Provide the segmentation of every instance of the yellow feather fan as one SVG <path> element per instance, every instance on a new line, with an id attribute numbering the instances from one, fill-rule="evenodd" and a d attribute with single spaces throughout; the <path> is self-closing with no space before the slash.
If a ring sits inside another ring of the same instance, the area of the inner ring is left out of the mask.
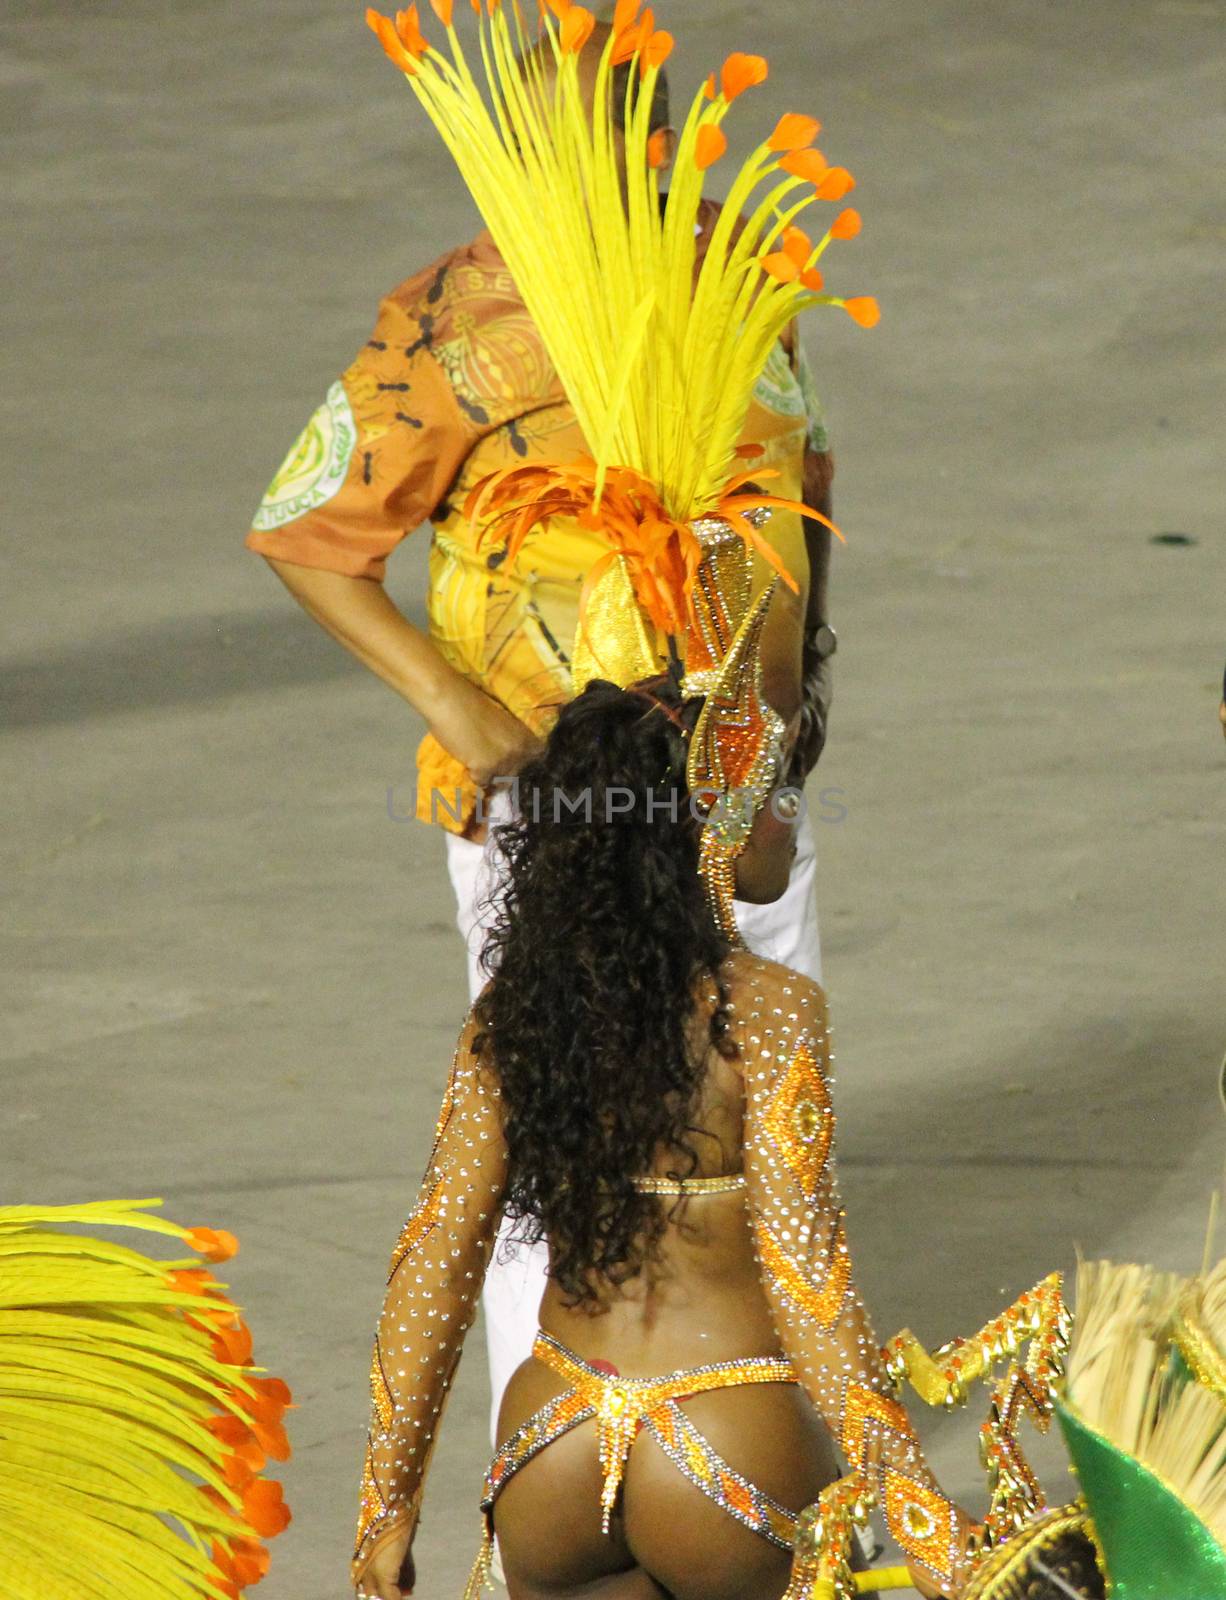
<path id="1" fill-rule="evenodd" d="M 184 1229 L 149 1213 L 159 1200 L 104 1202 L 54 1208 L 0 1207 L 0 1590 L 7 1600 L 78 1600 L 106 1593 L 128 1600 L 191 1600 L 195 1596 L 234 1597 L 265 1574 L 269 1554 L 260 1540 L 280 1532 L 290 1519 L 277 1483 L 261 1475 L 267 1456 L 284 1459 L 289 1455 L 282 1419 L 291 1396 L 282 1381 L 256 1376 L 248 1330 L 216 1279 L 197 1259 L 157 1260 L 84 1230 L 122 1228 L 175 1237 L 209 1262 L 223 1261 L 238 1247 L 231 1235 L 205 1228 Z"/>

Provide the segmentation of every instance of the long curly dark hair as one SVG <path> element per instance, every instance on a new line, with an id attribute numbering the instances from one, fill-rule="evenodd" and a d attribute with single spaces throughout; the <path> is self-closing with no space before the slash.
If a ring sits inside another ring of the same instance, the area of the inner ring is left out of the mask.
<path id="1" fill-rule="evenodd" d="M 725 1055 L 733 1054 L 720 966 L 730 949 L 710 910 L 697 870 L 699 825 L 691 816 L 684 774 L 688 739 L 698 709 L 665 677 L 625 690 L 598 680 L 562 710 L 541 756 L 520 773 L 517 817 L 497 831 L 506 876 L 485 958 L 493 977 L 476 1005 L 481 1047 L 489 1050 L 502 1089 L 509 1156 L 508 1206 L 521 1237 L 550 1239 L 551 1275 L 572 1303 L 601 1304 L 601 1288 L 633 1278 L 654 1256 L 668 1214 L 658 1199 L 637 1193 L 630 1180 L 652 1168 L 662 1148 L 675 1158 L 678 1175 L 693 1173 L 697 1160 L 692 1119 L 708 1041 L 694 1045 L 692 1021 L 698 980 L 708 973 L 718 985 L 708 1042 Z"/>

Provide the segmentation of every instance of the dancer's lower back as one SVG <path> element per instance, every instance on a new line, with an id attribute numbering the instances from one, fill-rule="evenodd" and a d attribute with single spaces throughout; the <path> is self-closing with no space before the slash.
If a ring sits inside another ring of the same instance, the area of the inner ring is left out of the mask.
<path id="1" fill-rule="evenodd" d="M 658 1263 L 620 1289 L 604 1292 L 600 1311 L 573 1304 L 552 1284 L 541 1307 L 541 1327 L 561 1353 L 542 1343 L 544 1357 L 523 1363 L 508 1388 L 499 1420 L 499 1443 L 556 1416 L 547 1406 L 573 1389 L 565 1371 L 568 1357 L 614 1380 L 657 1380 L 680 1371 L 696 1373 L 671 1385 L 684 1390 L 712 1379 L 702 1369 L 730 1367 L 735 1386 L 689 1394 L 676 1402 L 681 1415 L 662 1403 L 635 1436 L 606 1535 L 601 1512 L 602 1472 L 595 1419 L 580 1423 L 532 1456 L 499 1491 L 494 1514 L 511 1600 L 596 1594 L 611 1600 L 643 1600 L 666 1593 L 682 1600 L 777 1600 L 787 1585 L 790 1561 L 785 1520 L 776 1514 L 773 1529 L 761 1516 L 768 1503 L 793 1514 L 812 1502 L 837 1471 L 828 1432 L 800 1387 L 791 1381 L 756 1381 L 785 1361 L 756 1266 L 743 1189 L 686 1201 L 664 1236 Z"/>

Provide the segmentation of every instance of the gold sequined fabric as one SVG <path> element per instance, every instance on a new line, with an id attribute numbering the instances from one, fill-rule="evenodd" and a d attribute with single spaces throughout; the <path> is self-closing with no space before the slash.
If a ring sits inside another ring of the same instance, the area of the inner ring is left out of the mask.
<path id="1" fill-rule="evenodd" d="M 835 1119 L 830 1096 L 830 1042 L 824 994 L 817 984 L 767 962 L 755 962 L 756 991 L 746 1008 L 733 1007 L 746 1078 L 745 1167 L 754 1232 L 763 1278 L 783 1347 L 795 1362 L 802 1383 L 841 1446 L 848 1465 L 849 1499 L 880 1506 L 892 1536 L 908 1556 L 945 1594 L 956 1594 L 968 1568 L 966 1546 L 971 1529 L 965 1514 L 943 1493 L 927 1465 L 905 1409 L 895 1398 L 879 1345 L 856 1289 L 834 1166 Z"/>
<path id="2" fill-rule="evenodd" d="M 703 1176 L 680 1179 L 652 1174 L 633 1178 L 632 1183 L 637 1192 L 651 1195 L 694 1198 L 706 1195 L 745 1191 L 745 1181 L 743 1172 L 711 1176 Z"/>
<path id="3" fill-rule="evenodd" d="M 562 1377 L 596 1420 L 597 1445 L 604 1479 L 601 1497 L 604 1530 L 607 1534 L 631 1446 L 645 1420 L 661 1412 L 669 1402 L 701 1393 L 756 1383 L 795 1383 L 795 1371 L 789 1360 L 764 1356 L 704 1365 L 654 1378 L 612 1376 L 582 1360 L 544 1332 L 537 1337 L 534 1357 Z"/>
<path id="4" fill-rule="evenodd" d="M 1084 1504 L 1073 1504 L 1051 1509 L 1034 1520 L 1024 1530 L 989 1553 L 980 1563 L 961 1600 L 1071 1600 L 1103 1600 L 1107 1590 L 1096 1553 Z"/>
<path id="5" fill-rule="evenodd" d="M 501 1211 L 507 1164 L 498 1093 L 472 1054 L 475 1025 L 467 1024 L 453 1061 L 430 1162 L 417 1202 L 394 1247 L 386 1296 L 376 1335 L 371 1368 L 372 1413 L 361 1483 L 359 1517 L 351 1577 L 357 1586 L 377 1549 L 389 1539 L 415 1527 L 427 1462 L 466 1332 L 473 1318 Z"/>

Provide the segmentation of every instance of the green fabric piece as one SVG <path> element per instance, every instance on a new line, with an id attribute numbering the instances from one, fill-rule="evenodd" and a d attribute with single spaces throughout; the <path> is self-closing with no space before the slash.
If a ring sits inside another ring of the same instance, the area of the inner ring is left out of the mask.
<path id="1" fill-rule="evenodd" d="M 1112 1600 L 1226 1600 L 1226 1551 L 1186 1503 L 1138 1460 L 1124 1452 L 1094 1430 L 1065 1405 L 1057 1402 L 1057 1415 L 1103 1552 Z"/>

